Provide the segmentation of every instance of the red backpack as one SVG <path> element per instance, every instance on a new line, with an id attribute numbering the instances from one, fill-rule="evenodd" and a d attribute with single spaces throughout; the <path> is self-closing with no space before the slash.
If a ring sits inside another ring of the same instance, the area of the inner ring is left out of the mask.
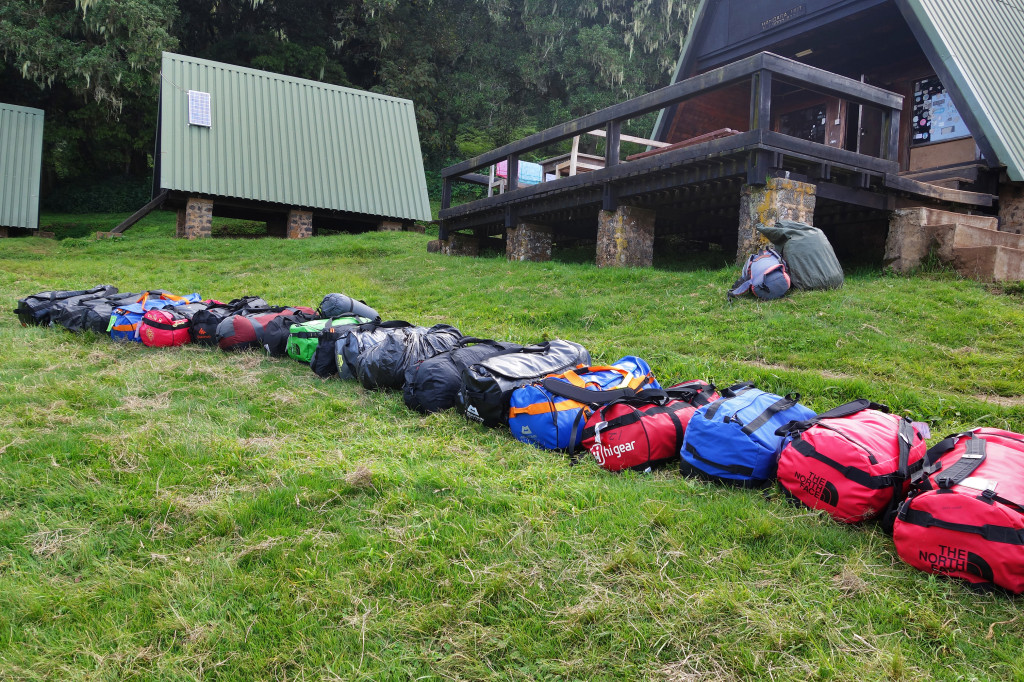
<path id="1" fill-rule="evenodd" d="M 170 347 L 186 344 L 191 342 L 190 330 L 192 321 L 185 315 L 170 308 L 168 309 L 156 309 L 147 311 L 141 321 L 139 328 L 139 335 L 143 344 L 150 347 Z"/>
<path id="2" fill-rule="evenodd" d="M 657 465 L 678 460 L 686 429 L 698 406 L 706 403 L 712 396 L 718 397 L 713 386 L 702 382 L 687 382 L 667 389 L 645 389 L 636 394 L 599 407 L 589 416 L 583 430 L 581 445 L 594 456 L 600 466 L 612 472 L 628 469 L 647 471 Z"/>
<path id="3" fill-rule="evenodd" d="M 957 577 L 972 583 L 995 585 L 1015 593 L 1024 592 L 1024 435 L 997 429 L 979 428 L 966 433 L 950 436 L 928 450 L 921 479 L 915 485 L 915 489 L 899 507 L 894 526 L 894 542 L 899 556 L 907 563 L 923 571 Z"/>
<path id="4" fill-rule="evenodd" d="M 791 422 L 778 430 L 776 434 L 786 436 L 779 458 L 777 475 L 780 484 L 792 496 L 810 508 L 824 510 L 839 522 L 854 523 L 878 517 L 893 510 L 909 491 L 911 475 L 921 469 L 926 450 L 926 440 L 909 419 L 888 413 L 888 407 L 861 399 L 835 408 L 808 420 Z"/>

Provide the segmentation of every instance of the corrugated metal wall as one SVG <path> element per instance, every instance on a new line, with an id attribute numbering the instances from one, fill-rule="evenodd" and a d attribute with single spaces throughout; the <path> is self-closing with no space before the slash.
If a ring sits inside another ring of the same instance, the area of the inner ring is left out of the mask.
<path id="1" fill-rule="evenodd" d="M 1024 0 L 902 0 L 931 36 L 940 58 L 967 99 L 983 130 L 971 132 L 984 134 L 1014 181 L 1024 181 L 1024 56 Z"/>
<path id="2" fill-rule="evenodd" d="M 0 104 L 0 226 L 38 229 L 38 220 L 44 114 L 42 110 L 4 104 Z"/>
<path id="3" fill-rule="evenodd" d="M 162 62 L 161 125 L 159 140 L 160 188 L 277 203 L 288 206 L 352 212 L 402 219 L 430 220 L 430 209 L 412 101 L 168 53 L 164 53 Z M 211 93 L 211 128 L 188 124 L 188 89 Z"/>

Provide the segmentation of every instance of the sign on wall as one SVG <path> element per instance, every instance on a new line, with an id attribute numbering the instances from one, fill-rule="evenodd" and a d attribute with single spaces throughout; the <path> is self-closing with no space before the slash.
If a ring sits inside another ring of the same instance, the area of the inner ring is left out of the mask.
<path id="1" fill-rule="evenodd" d="M 911 139 L 912 146 L 945 141 L 969 137 L 971 134 L 941 82 L 936 76 L 914 82 L 914 103 Z"/>

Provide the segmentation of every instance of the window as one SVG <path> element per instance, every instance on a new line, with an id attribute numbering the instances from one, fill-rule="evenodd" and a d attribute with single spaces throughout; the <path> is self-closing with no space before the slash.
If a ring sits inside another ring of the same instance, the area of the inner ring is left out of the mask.
<path id="1" fill-rule="evenodd" d="M 211 127 L 211 97 L 210 93 L 198 91 L 188 90 L 188 114 L 189 124 L 198 126 Z"/>

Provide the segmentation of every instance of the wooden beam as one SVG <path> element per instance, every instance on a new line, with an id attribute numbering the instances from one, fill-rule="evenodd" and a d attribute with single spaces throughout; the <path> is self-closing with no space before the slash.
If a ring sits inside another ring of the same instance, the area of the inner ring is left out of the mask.
<path id="1" fill-rule="evenodd" d="M 621 147 L 620 142 L 620 136 L 621 124 L 619 120 L 614 120 L 607 123 L 605 162 L 605 168 L 618 165 L 620 162 L 620 151 Z"/>
<path id="2" fill-rule="evenodd" d="M 170 191 L 165 189 L 160 192 L 156 197 L 110 231 L 111 235 L 124 233 L 128 229 L 163 203 Z"/>
<path id="3" fill-rule="evenodd" d="M 671 145 L 671 143 L 648 139 L 620 133 L 620 141 L 638 144 L 656 148 L 663 148 Z M 585 134 L 601 138 L 605 138 L 607 135 L 606 131 L 602 129 L 597 129 L 588 132 Z"/>

